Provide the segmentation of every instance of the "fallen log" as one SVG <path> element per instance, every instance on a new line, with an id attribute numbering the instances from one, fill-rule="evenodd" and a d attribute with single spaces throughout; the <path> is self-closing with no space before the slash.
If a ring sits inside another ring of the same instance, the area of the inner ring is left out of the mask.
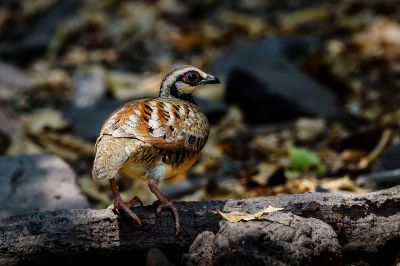
<path id="1" fill-rule="evenodd" d="M 183 254 L 187 253 L 192 243 L 201 232 L 209 231 L 222 241 L 220 235 L 225 231 L 241 233 L 217 213 L 217 209 L 227 212 L 237 211 L 254 213 L 270 205 L 284 208 L 283 213 L 267 216 L 259 222 L 266 222 L 270 229 L 280 224 L 293 229 L 294 238 L 285 236 L 287 230 L 278 230 L 268 233 L 268 241 L 273 242 L 276 237 L 281 243 L 297 240 L 304 234 L 306 239 L 312 239 L 304 242 L 306 246 L 316 247 L 323 237 L 313 237 L 313 223 L 322 228 L 322 234 L 328 234 L 335 243 L 331 244 L 327 243 L 325 249 L 317 253 L 317 260 L 304 261 L 307 265 L 323 261 L 323 256 L 327 251 L 335 263 L 349 263 L 361 261 L 367 263 L 390 263 L 400 257 L 400 185 L 393 188 L 372 193 L 361 194 L 313 193 L 223 201 L 176 202 L 180 215 L 182 232 L 176 237 L 172 214 L 164 211 L 160 217 L 156 217 L 153 206 L 148 206 L 135 208 L 135 213 L 142 219 L 142 226 L 138 226 L 125 215 L 118 215 L 109 210 L 60 210 L 15 216 L 0 220 L 0 265 L 13 265 L 30 262 L 64 262 L 69 264 L 75 262 L 98 262 L 131 260 L 138 264 L 144 263 L 146 252 L 153 248 L 158 248 L 175 264 L 181 263 Z M 257 221 L 238 223 L 248 226 L 260 226 Z M 306 219 L 307 229 L 302 224 L 301 219 Z M 245 235 L 251 229 L 242 231 Z"/>

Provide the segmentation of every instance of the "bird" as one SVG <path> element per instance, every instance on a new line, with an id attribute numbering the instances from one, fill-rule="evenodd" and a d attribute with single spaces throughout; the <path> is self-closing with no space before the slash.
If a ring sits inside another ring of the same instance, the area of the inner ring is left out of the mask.
<path id="1" fill-rule="evenodd" d="M 170 209 L 174 215 L 176 235 L 180 230 L 180 226 L 178 210 L 172 200 L 163 194 L 158 186 L 161 181 L 185 172 L 195 163 L 208 139 L 210 127 L 207 117 L 196 103 L 192 95 L 201 85 L 221 83 L 216 77 L 190 65 L 184 65 L 174 69 L 162 80 L 158 97 L 140 99 L 129 102 L 112 113 L 103 124 L 95 145 L 95 157 L 92 172 L 93 179 L 98 180 L 108 179 L 114 199 L 113 209 L 118 213 L 123 212 L 130 216 L 139 226 L 142 222 L 131 209 L 138 205 L 144 206 L 142 202 L 137 196 L 126 202 L 122 200 L 116 181 L 117 174 L 121 173 L 133 178 L 139 178 L 148 182 L 149 190 L 159 199 L 155 214 L 159 215 L 163 209 Z"/>

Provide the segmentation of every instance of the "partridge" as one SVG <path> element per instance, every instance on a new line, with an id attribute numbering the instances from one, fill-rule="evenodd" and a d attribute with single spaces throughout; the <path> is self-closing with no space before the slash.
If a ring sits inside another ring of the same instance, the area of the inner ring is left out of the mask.
<path id="1" fill-rule="evenodd" d="M 131 209 L 137 204 L 144 205 L 137 196 L 127 202 L 122 201 L 115 179 L 118 172 L 122 172 L 127 176 L 147 180 L 150 190 L 158 199 L 158 206 L 155 213 L 159 214 L 163 208 L 170 208 L 175 218 L 176 234 L 180 228 L 178 211 L 172 200 L 166 197 L 158 188 L 158 183 L 165 179 L 187 171 L 197 159 L 208 138 L 209 130 L 209 124 L 207 118 L 203 112 L 196 104 L 191 94 L 201 85 L 220 83 L 217 78 L 192 66 L 185 65 L 175 69 L 166 76 L 161 83 L 159 97 L 140 99 L 128 103 L 110 115 L 103 125 L 95 146 L 96 153 L 92 173 L 94 179 L 108 179 L 114 198 L 114 209 L 126 213 L 140 225 L 141 221 Z"/>

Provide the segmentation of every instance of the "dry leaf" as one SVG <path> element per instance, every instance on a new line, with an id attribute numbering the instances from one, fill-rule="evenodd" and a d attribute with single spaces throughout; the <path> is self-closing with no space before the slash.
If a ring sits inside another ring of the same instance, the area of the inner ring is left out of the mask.
<path id="1" fill-rule="evenodd" d="M 358 171 L 359 169 L 359 165 L 360 161 L 364 158 L 367 158 L 368 154 L 366 152 L 359 150 L 349 149 L 345 149 L 339 156 L 334 163 L 332 168 L 336 171 L 342 170 L 349 171 Z"/>
<path id="2" fill-rule="evenodd" d="M 265 209 L 263 210 L 253 214 L 243 213 L 239 212 L 235 212 L 225 213 L 218 210 L 219 214 L 225 219 L 233 223 L 241 221 L 241 220 L 246 221 L 256 220 L 261 218 L 262 216 L 272 212 L 283 210 L 285 208 L 275 208 L 270 205 Z"/>
<path id="3" fill-rule="evenodd" d="M 334 179 L 329 179 L 321 180 L 320 185 L 320 187 L 331 192 L 350 192 L 361 193 L 365 193 L 369 192 L 369 190 L 361 187 L 356 184 L 355 181 L 352 180 L 347 176 L 343 177 Z"/>
<path id="4" fill-rule="evenodd" d="M 388 19 L 384 17 L 379 17 L 370 23 L 369 27 L 363 32 L 359 33 L 354 36 L 354 42 L 360 46 L 365 54 L 370 56 L 383 57 L 390 59 L 397 58 L 400 56 L 400 51 L 399 47 L 400 41 L 400 24 L 392 20 Z"/>
<path id="5" fill-rule="evenodd" d="M 159 84 L 163 78 L 165 73 L 159 73 L 148 76 L 138 75 L 133 74 L 114 71 L 108 72 L 107 81 L 107 88 L 114 98 L 119 99 L 128 99 L 137 97 L 150 96 L 157 96 L 159 88 Z"/>
<path id="6" fill-rule="evenodd" d="M 94 155 L 94 150 L 93 143 L 75 136 L 71 134 L 67 133 L 61 133 L 45 132 L 40 134 L 33 136 L 32 137 L 35 142 L 41 146 L 45 151 L 56 154 L 65 159 L 73 160 L 77 160 L 80 158 L 92 158 Z"/>
<path id="7" fill-rule="evenodd" d="M 23 114 L 21 119 L 26 131 L 34 135 L 39 135 L 47 129 L 56 130 L 62 130 L 68 127 L 69 123 L 65 120 L 61 112 L 51 109 L 39 109 L 41 110 L 36 110 L 32 112 Z"/>
<path id="8" fill-rule="evenodd" d="M 317 118 L 301 118 L 296 121 L 295 128 L 297 137 L 302 141 L 311 141 L 316 139 L 322 133 L 323 133 L 326 128 L 326 124 L 325 120 Z"/>

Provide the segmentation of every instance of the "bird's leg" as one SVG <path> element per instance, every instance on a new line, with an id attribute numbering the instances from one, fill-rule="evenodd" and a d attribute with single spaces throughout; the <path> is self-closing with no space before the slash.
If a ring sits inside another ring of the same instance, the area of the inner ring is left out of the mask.
<path id="1" fill-rule="evenodd" d="M 179 216 L 178 211 L 172 200 L 167 198 L 160 190 L 158 187 L 157 181 L 153 179 L 150 179 L 148 183 L 150 190 L 153 194 L 155 194 L 158 199 L 159 203 L 156 210 L 156 214 L 158 215 L 161 213 L 162 209 L 169 208 L 172 212 L 175 218 L 175 221 L 176 235 L 178 235 L 180 229 Z"/>
<path id="2" fill-rule="evenodd" d="M 114 198 L 114 210 L 118 212 L 118 210 L 122 210 L 121 209 L 133 219 L 137 222 L 137 224 L 141 225 L 141 220 L 132 212 L 130 208 L 136 203 L 138 203 L 143 206 L 142 202 L 141 201 L 138 197 L 135 197 L 130 201 L 126 203 L 122 199 L 117 186 L 115 178 L 111 178 L 109 181 Z"/>

